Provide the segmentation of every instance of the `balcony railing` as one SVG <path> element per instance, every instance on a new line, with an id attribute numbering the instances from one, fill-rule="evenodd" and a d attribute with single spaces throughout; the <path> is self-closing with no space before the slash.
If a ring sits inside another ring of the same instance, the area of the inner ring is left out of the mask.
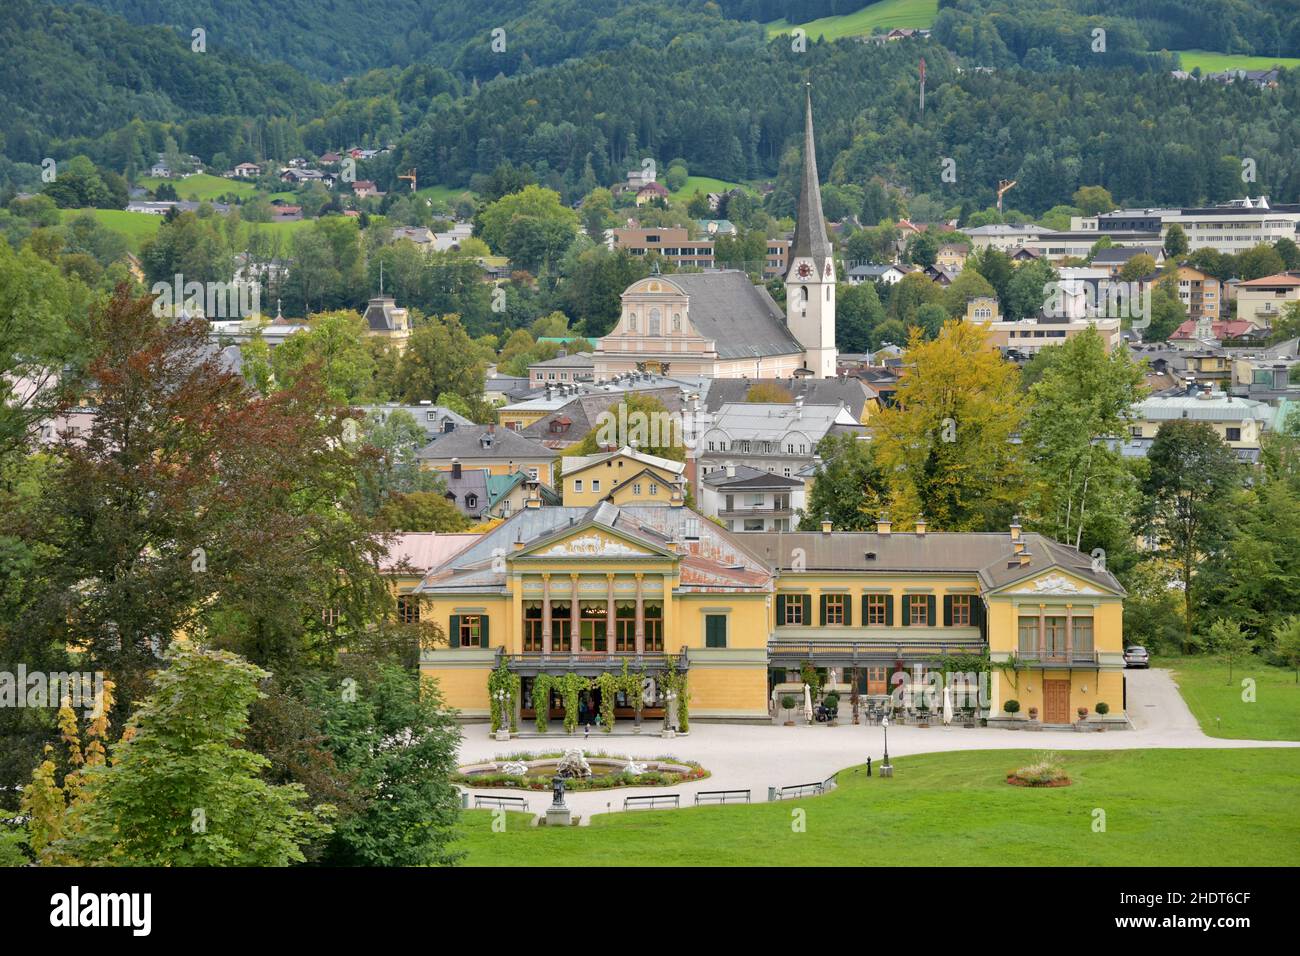
<path id="1" fill-rule="evenodd" d="M 1041 653 L 1037 650 L 1019 652 L 1017 656 L 1022 661 L 1033 665 L 1050 666 L 1062 666 L 1095 665 L 1098 661 L 1098 656 L 1095 650 L 1074 648 L 1068 654 L 1063 650 L 1046 650 Z"/>
<path id="2" fill-rule="evenodd" d="M 578 650 L 573 651 L 533 652 L 507 654 L 499 647 L 497 657 L 498 667 L 503 661 L 512 672 L 533 673 L 552 671 L 573 671 L 580 672 L 585 669 L 596 671 L 618 670 L 626 662 L 630 671 L 658 671 L 667 668 L 670 659 L 674 660 L 679 671 L 689 669 L 686 649 L 675 655 L 663 652 L 647 652 L 639 655 L 634 652 Z"/>
<path id="3" fill-rule="evenodd" d="M 724 518 L 763 517 L 792 517 L 795 510 L 788 506 L 778 507 L 728 508 L 719 508 L 717 517 Z"/>
<path id="4" fill-rule="evenodd" d="M 978 635 L 967 637 L 951 636 L 902 640 L 882 638 L 842 639 L 831 640 L 779 638 L 768 642 L 769 661 L 790 666 L 791 662 L 810 660 L 832 666 L 852 666 L 920 657 L 939 657 L 979 653 L 986 646 Z"/>

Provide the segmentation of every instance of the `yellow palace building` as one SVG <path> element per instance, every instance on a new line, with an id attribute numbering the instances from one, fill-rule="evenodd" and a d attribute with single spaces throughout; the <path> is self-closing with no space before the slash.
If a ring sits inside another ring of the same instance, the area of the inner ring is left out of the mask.
<path id="1" fill-rule="evenodd" d="M 448 640 L 422 654 L 421 672 L 438 679 L 447 701 L 470 720 L 489 715 L 489 675 L 500 667 L 521 678 L 521 692 L 514 704 L 521 727 L 534 717 L 532 686 L 539 675 L 599 677 L 603 672 L 644 674 L 644 719 L 663 716 L 665 703 L 655 681 L 669 668 L 684 679 L 684 703 L 691 721 L 769 721 L 775 700 L 801 683 L 800 670 L 811 663 L 841 694 L 886 695 L 900 679 L 910 685 L 960 663 L 985 662 L 987 713 L 1000 720 L 1007 699 L 1019 701 L 1021 720 L 1034 708 L 1044 725 L 1068 725 L 1105 701 L 1113 718 L 1123 715 L 1122 586 L 1080 551 L 1013 526 L 1000 533 L 929 532 L 923 522 L 904 532 L 882 520 L 874 532 L 763 533 L 733 534 L 677 501 L 668 504 L 618 503 L 608 499 L 587 506 L 541 507 L 535 497 L 528 506 L 434 567 L 414 590 L 422 619 L 436 622 Z M 631 719 L 635 711 L 620 689 L 615 708 L 616 720 Z M 584 714 L 596 714 L 599 690 L 584 691 Z M 561 717 L 564 705 L 555 693 L 549 717 Z"/>

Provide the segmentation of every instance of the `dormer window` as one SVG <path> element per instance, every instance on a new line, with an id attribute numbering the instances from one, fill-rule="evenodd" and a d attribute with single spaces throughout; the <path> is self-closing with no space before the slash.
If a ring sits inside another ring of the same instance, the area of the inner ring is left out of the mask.
<path id="1" fill-rule="evenodd" d="M 472 510 L 477 508 L 478 499 L 476 494 L 471 493 L 466 496 L 465 501 L 466 508 Z"/>

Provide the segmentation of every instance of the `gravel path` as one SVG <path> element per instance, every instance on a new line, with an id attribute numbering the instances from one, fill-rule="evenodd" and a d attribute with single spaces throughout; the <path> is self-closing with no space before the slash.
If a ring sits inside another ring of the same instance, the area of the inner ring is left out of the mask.
<path id="1" fill-rule="evenodd" d="M 664 740 L 655 734 L 592 733 L 590 737 L 552 733 L 545 737 L 515 738 L 508 743 L 492 740 L 482 724 L 469 724 L 460 751 L 462 762 L 474 762 L 514 751 L 546 752 L 578 747 L 589 753 L 603 750 L 614 755 L 644 757 L 669 756 L 697 761 L 712 772 L 709 778 L 675 787 L 625 788 L 568 794 L 566 803 L 585 820 L 595 813 L 621 811 L 624 796 L 681 793 L 681 806 L 691 806 L 696 790 L 750 789 L 753 802 L 766 801 L 769 787 L 818 782 L 849 766 L 864 763 L 869 755 L 877 765 L 882 755 L 882 728 L 845 722 L 836 727 L 821 725 L 780 726 L 696 723 L 689 735 Z M 890 726 L 888 738 L 891 757 L 933 752 L 992 749 L 1107 750 L 1161 748 L 1298 747 L 1300 742 L 1235 740 L 1207 737 L 1200 729 L 1167 669 L 1128 670 L 1128 713 L 1135 728 L 1129 732 L 1083 733 L 1071 731 L 1026 732 L 987 728 Z M 543 813 L 551 801 L 550 792 L 471 788 L 471 793 L 525 796 L 530 813 Z"/>

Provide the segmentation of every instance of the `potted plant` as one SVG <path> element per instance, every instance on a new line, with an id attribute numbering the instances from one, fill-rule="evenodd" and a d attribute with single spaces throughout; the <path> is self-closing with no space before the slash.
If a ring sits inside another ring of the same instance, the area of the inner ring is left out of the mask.
<path id="1" fill-rule="evenodd" d="M 793 695 L 787 694 L 782 696 L 780 703 L 782 707 L 787 713 L 787 718 L 783 725 L 787 726 L 794 726 L 795 722 L 791 718 L 791 713 L 796 705 L 796 701 Z"/>
<path id="2" fill-rule="evenodd" d="M 1106 716 L 1109 712 L 1109 705 L 1105 702 L 1097 702 L 1095 709 L 1095 713 L 1099 716 Z"/>
<path id="3" fill-rule="evenodd" d="M 1031 706 L 1028 710 L 1028 716 L 1029 720 L 1034 721 L 1038 720 L 1038 716 L 1039 712 L 1038 708 Z"/>
<path id="4" fill-rule="evenodd" d="M 1019 729 L 1015 718 L 1020 709 L 1020 701 L 1013 699 L 1009 699 L 1004 703 L 1003 708 L 1004 712 L 1012 719 L 1012 723 L 1009 725 L 1011 729 Z"/>
<path id="5" fill-rule="evenodd" d="M 917 726 L 921 728 L 929 728 L 930 715 L 928 702 L 922 699 L 918 708 L 918 722 Z"/>
<path id="6" fill-rule="evenodd" d="M 1080 720 L 1086 720 L 1089 712 L 1088 708 L 1084 707 L 1078 707 L 1077 710 L 1077 715 Z"/>
<path id="7" fill-rule="evenodd" d="M 823 704 L 828 713 L 828 724 L 832 726 L 837 724 L 838 707 L 840 700 L 838 693 L 832 691 L 826 695 L 823 700 Z"/>

